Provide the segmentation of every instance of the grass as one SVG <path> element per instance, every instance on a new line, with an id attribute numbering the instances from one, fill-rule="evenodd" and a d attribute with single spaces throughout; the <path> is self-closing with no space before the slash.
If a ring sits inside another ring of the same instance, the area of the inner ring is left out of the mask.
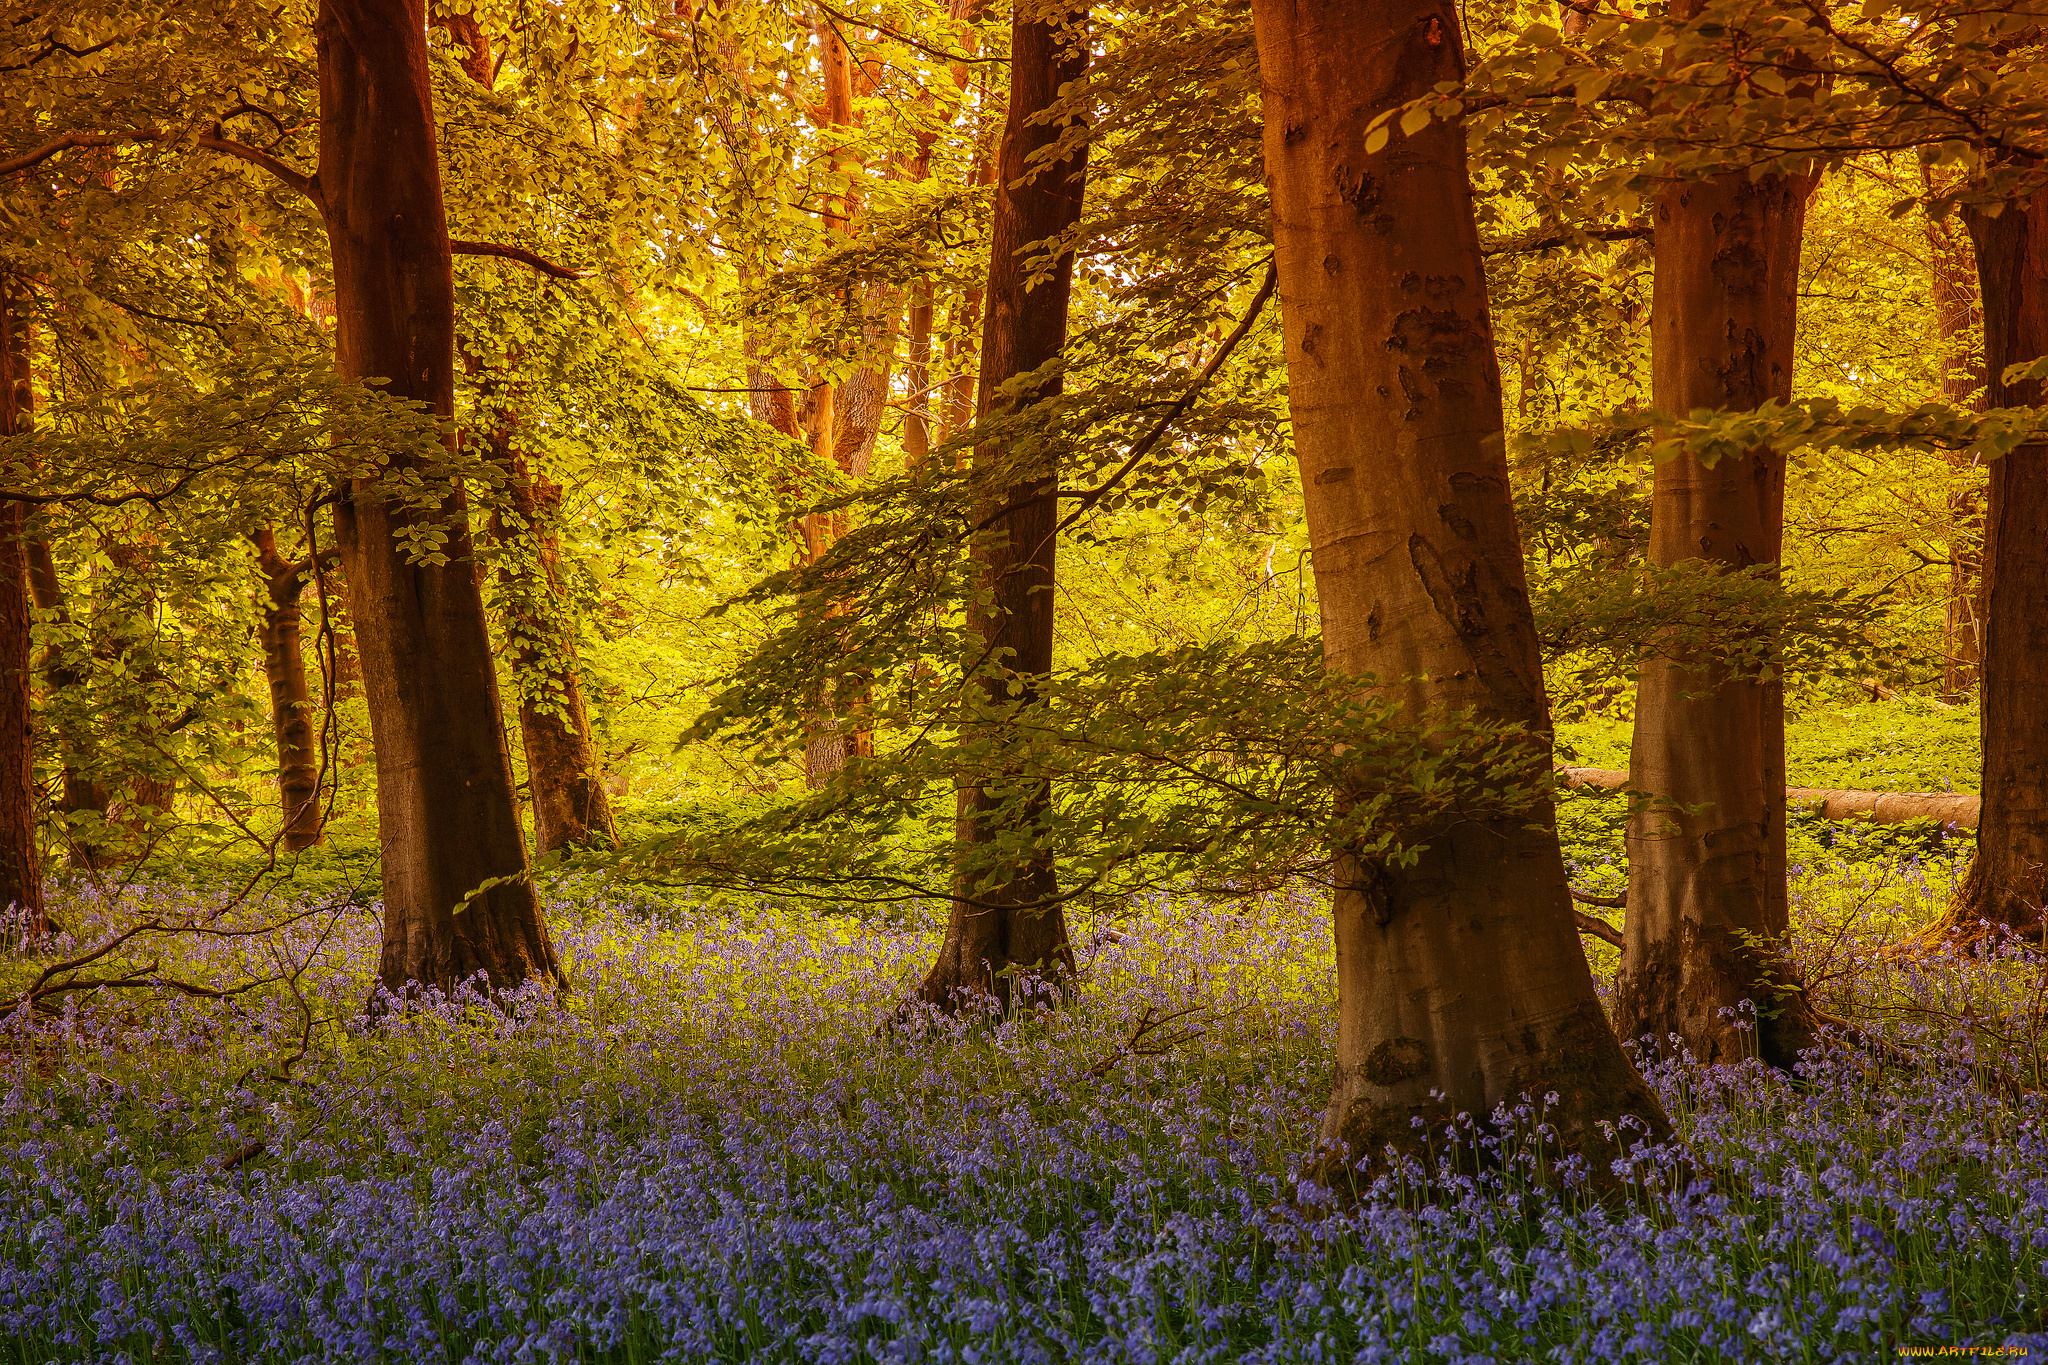
<path id="1" fill-rule="evenodd" d="M 1973 705 L 1953 706 L 1928 698 L 1902 696 L 1881 702 L 1846 706 L 1818 703 L 1788 721 L 1786 752 L 1788 785 L 1890 791 L 1975 790 L 1980 761 L 1978 708 Z M 1559 761 L 1572 765 L 1627 770 L 1632 724 L 1601 716 L 1557 725 Z"/>

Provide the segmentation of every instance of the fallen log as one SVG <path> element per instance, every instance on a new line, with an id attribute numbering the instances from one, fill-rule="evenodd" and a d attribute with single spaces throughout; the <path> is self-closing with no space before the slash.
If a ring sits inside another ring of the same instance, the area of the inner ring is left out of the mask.
<path id="1" fill-rule="evenodd" d="M 1977 794 L 1961 792 L 1882 792 L 1847 789 L 1787 788 L 1788 804 L 1803 811 L 1813 811 L 1827 821 L 1866 819 L 1876 823 L 1899 823 L 1929 819 L 1963 828 L 1977 827 L 1981 800 Z M 1562 782 L 1571 789 L 1613 790 L 1628 786 L 1630 775 L 1627 771 L 1567 766 L 1557 770 Z"/>

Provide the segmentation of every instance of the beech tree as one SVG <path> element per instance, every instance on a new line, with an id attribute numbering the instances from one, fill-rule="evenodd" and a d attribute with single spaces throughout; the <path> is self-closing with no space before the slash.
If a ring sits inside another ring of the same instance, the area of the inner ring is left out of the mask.
<path id="1" fill-rule="evenodd" d="M 10 907 L 22 918 L 22 930 L 31 937 L 48 929 L 37 847 L 33 773 L 31 686 L 33 673 L 26 506 L 12 499 L 0 504 L 0 907 Z M 25 293 L 6 273 L 0 273 L 0 438 L 17 436 L 30 426 L 33 400 Z"/>
<path id="2" fill-rule="evenodd" d="M 1257 0 L 1254 9 L 1289 392 L 1328 667 L 1394 700 L 1407 716 L 1463 708 L 1525 728 L 1524 763 L 1539 771 L 1550 762 L 1550 733 L 1539 656 L 1508 488 L 1499 384 L 1461 128 L 1440 123 L 1375 156 L 1368 129 L 1390 107 L 1465 73 L 1458 11 L 1432 0 Z M 1565 1144 L 1595 1159 L 1613 1150 L 1611 1121 L 1627 1113 L 1661 1126 L 1662 1113 L 1621 1050 L 1601 1008 L 1576 932 L 1555 829 L 1545 803 L 1521 818 L 1442 823 L 1408 865 L 1340 856 L 1334 906 L 1339 1002 L 1336 1079 L 1322 1134 L 1357 1160 L 1415 1140 L 1411 1119 L 1430 1124 L 1555 1092 L 1547 1114 Z"/>
<path id="3" fill-rule="evenodd" d="M 1992 464 L 1985 518 L 1981 679 L 1983 767 L 1977 853 L 1968 875 L 1938 927 L 1974 932 L 1982 922 L 2025 931 L 2039 930 L 2048 900 L 2048 669 L 2039 635 L 2048 615 L 2048 444 L 2029 442 Z M 1975 250 L 1980 278 L 1990 405 L 1995 408 L 2035 406 L 2044 400 L 2039 378 L 2008 382 L 2008 370 L 2048 354 L 2048 189 L 1962 210 Z"/>
<path id="4" fill-rule="evenodd" d="M 1629 829 L 1629 913 L 1614 1015 L 1622 1033 L 1660 1041 L 1674 1033 L 1702 1060 L 1731 1059 L 1752 1048 L 1742 1031 L 1753 1022 L 1762 1056 L 1787 1067 L 1812 1040 L 1811 1018 L 1797 995 L 1784 1003 L 1765 993 L 1789 974 L 1774 945 L 1787 931 L 1783 688 L 1770 663 L 1745 675 L 1722 664 L 1676 655 L 1646 660 L 1640 674 L 1630 772 L 1640 796 Z M 1670 186 L 1655 200 L 1655 294 L 1652 315 L 1652 403 L 1663 412 L 1738 411 L 1789 398 L 1800 236 L 1812 178 L 1732 176 Z M 1783 548 L 1784 455 L 1762 447 L 1743 458 L 1706 463 L 1684 453 L 1655 465 L 1649 555 L 1654 566 L 1736 570 L 1779 565 Z M 1734 1013 L 1744 1000 L 1756 1007 L 1752 1022 Z"/>
<path id="5" fill-rule="evenodd" d="M 1057 365 L 1065 340 L 1074 258 L 1059 236 L 1079 221 L 1085 189 L 1086 144 L 1052 157 L 1064 130 L 1045 116 L 1086 66 L 1085 11 L 1068 10 L 1040 19 L 1021 6 L 1013 12 L 1008 120 L 999 157 L 980 357 L 979 417 L 1020 412 L 1063 391 Z M 1029 696 L 1052 665 L 1058 471 L 1047 459 L 987 441 L 976 448 L 976 462 L 1006 471 L 1009 481 L 993 485 L 975 543 L 976 593 L 966 637 L 966 676 L 994 705 Z M 1036 850 L 1018 866 L 959 879 L 943 944 L 919 994 L 928 1001 L 947 1006 L 969 991 L 1011 999 L 1017 970 L 1057 979 L 1073 969 L 1073 959 L 1050 850 Z M 968 844 L 995 841 L 1007 825 L 1034 823 L 1050 796 L 1042 782 L 1020 802 L 1005 786 L 1020 778 L 988 774 L 959 791 L 959 838 Z M 1048 270 L 1033 270 L 1037 253 L 1051 257 Z"/>
<path id="6" fill-rule="evenodd" d="M 279 790 L 283 819 L 281 846 L 288 851 L 301 851 L 320 842 L 323 824 L 320 802 L 320 757 L 316 745 L 314 709 L 304 660 L 301 599 L 314 571 L 312 556 L 288 560 L 278 550 L 274 529 L 264 525 L 252 537 L 265 587 L 261 640 L 278 758 Z"/>
<path id="7" fill-rule="evenodd" d="M 500 989 L 536 976 L 558 979 L 555 957 L 527 870 L 486 622 L 460 484 L 443 489 L 439 509 L 420 512 L 395 502 L 387 482 L 357 478 L 336 503 L 336 520 L 377 754 L 384 913 L 383 982 L 394 991 L 416 982 L 448 988 L 482 971 Z M 320 204 L 333 258 L 336 366 L 345 377 L 386 380 L 391 396 L 418 401 L 440 417 L 452 416 L 455 365 L 452 260 L 442 201 L 423 5 L 416 0 L 323 0 L 317 27 L 321 110 L 319 170 L 300 184 Z"/>

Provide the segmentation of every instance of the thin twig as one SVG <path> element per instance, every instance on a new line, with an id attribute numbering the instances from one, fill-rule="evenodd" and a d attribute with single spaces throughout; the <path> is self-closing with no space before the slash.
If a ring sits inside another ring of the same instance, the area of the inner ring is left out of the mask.
<path id="1" fill-rule="evenodd" d="M 1162 1033 L 1169 1025 L 1203 1012 L 1204 1006 L 1189 1006 L 1162 1014 L 1158 1012 L 1158 1006 L 1147 1005 L 1134 1024 L 1130 1037 L 1110 1053 L 1089 1068 L 1086 1074 L 1095 1079 L 1105 1075 L 1125 1056 L 1161 1056 L 1173 1047 L 1202 1035 L 1199 1029 L 1190 1029 L 1175 1033 Z"/>

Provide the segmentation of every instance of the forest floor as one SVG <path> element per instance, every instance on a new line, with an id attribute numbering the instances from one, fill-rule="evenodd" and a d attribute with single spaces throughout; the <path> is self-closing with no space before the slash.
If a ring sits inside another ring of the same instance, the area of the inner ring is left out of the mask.
<path id="1" fill-rule="evenodd" d="M 1328 916 L 1305 896 L 1222 906 L 1161 898 L 1114 922 L 1078 926 L 1083 981 L 1070 1004 L 999 1021 L 897 1013 L 936 945 L 935 923 L 779 910 L 694 910 L 564 886 L 549 909 L 575 990 L 520 998 L 511 1013 L 456 1004 L 363 1022 L 378 940 L 373 916 L 345 900 L 273 933 L 170 945 L 158 973 L 222 981 L 301 969 L 297 982 L 219 1001 L 146 991 L 71 997 L 60 1015 L 0 1025 L 0 1358 L 28 1361 L 1185 1361 L 1866 1360 L 1944 1344 L 2048 1350 L 2048 1007 L 2040 961 L 2017 949 L 1972 957 L 1891 952 L 1941 904 L 1954 864 L 1923 830 L 1919 848 L 1847 844 L 1801 865 L 1793 951 L 1823 1004 L 1897 1041 L 1914 1064 L 1887 1068 L 1844 1046 L 1813 1056 L 1799 1077 L 1664 1059 L 1646 1068 L 1681 1136 L 1640 1158 L 1636 1201 L 1609 1205 L 1528 1178 L 1537 1114 L 1507 1115 L 1504 1162 L 1483 1175 L 1445 1170 L 1429 1198 L 1394 1180 L 1343 1211 L 1296 1178 L 1328 1093 L 1333 1003 Z M 80 938 L 194 897 L 163 885 L 71 894 L 59 911 Z M 1717 1175 L 1692 1185 L 1660 1178 L 1680 1166 Z M 234 912 L 266 924 L 289 902 Z M 1578 875 L 1602 875 L 1590 843 Z"/>

